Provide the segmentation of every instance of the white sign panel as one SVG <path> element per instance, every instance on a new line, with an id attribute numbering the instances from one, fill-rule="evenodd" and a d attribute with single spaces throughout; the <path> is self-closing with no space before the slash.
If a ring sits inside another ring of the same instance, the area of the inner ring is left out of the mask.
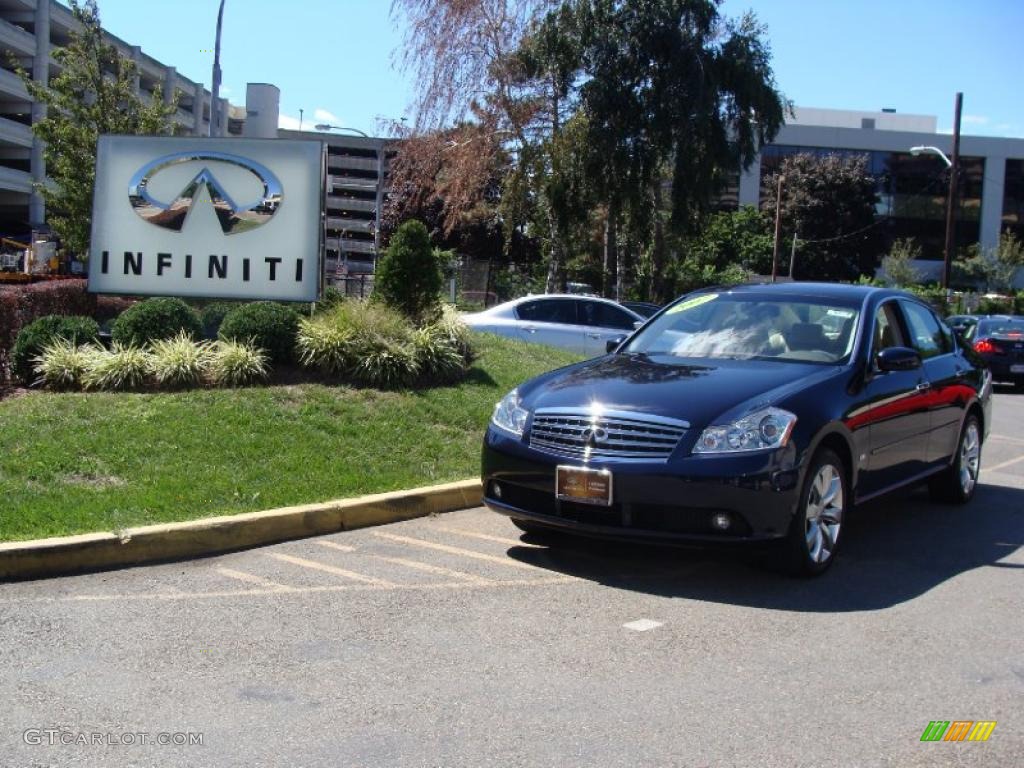
<path id="1" fill-rule="evenodd" d="M 97 293 L 294 301 L 313 301 L 319 297 L 323 259 L 324 144 L 314 141 L 170 137 L 101 136 L 98 147 L 89 268 L 89 291 Z"/>

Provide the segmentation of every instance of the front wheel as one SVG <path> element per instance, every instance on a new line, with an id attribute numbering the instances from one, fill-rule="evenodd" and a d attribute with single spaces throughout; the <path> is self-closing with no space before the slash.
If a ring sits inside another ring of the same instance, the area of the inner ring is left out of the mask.
<path id="1" fill-rule="evenodd" d="M 824 572 L 832 564 L 839 545 L 843 522 L 850 502 L 846 472 L 842 461 L 836 453 L 827 448 L 816 453 L 808 470 L 798 506 L 785 543 L 784 564 L 790 573 L 800 576 L 815 576 Z"/>
<path id="2" fill-rule="evenodd" d="M 980 423 L 976 415 L 971 414 L 967 417 L 962 430 L 955 457 L 950 467 L 933 478 L 928 485 L 932 500 L 948 503 L 963 504 L 971 500 L 975 492 L 980 473 L 981 455 L 981 432 Z"/>

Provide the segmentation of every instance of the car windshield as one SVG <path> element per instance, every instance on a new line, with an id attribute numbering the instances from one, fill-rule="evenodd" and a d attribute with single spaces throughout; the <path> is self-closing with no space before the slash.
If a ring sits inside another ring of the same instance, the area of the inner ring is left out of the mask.
<path id="1" fill-rule="evenodd" d="M 1019 336 L 1024 335 L 1024 318 L 1009 318 L 1005 319 L 980 321 L 977 328 L 976 337 L 999 335 L 1008 336 Z"/>
<path id="2" fill-rule="evenodd" d="M 627 353 L 684 358 L 757 359 L 833 364 L 844 362 L 851 355 L 859 313 L 857 307 L 813 298 L 780 297 L 724 292 L 702 294 L 688 297 L 671 307 L 630 341 L 623 351 Z"/>

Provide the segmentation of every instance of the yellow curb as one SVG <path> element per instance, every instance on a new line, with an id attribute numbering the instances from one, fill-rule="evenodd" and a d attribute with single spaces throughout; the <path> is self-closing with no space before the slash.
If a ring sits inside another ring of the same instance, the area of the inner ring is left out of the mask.
<path id="1" fill-rule="evenodd" d="M 49 576 L 215 554 L 294 539 L 389 523 L 477 506 L 482 502 L 481 481 L 474 479 L 407 490 L 229 516 L 215 517 L 180 523 L 162 524 L 127 529 L 119 533 L 98 533 L 0 544 L 0 579 L 7 580 Z"/>

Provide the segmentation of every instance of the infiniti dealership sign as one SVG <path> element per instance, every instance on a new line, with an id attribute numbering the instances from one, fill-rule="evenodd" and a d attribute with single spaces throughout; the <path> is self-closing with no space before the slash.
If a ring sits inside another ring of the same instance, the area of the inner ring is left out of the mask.
<path id="1" fill-rule="evenodd" d="M 311 301 L 319 297 L 322 273 L 325 152 L 322 142 L 309 141 L 119 136 L 101 136 L 98 148 L 89 269 L 89 290 L 95 293 Z"/>

